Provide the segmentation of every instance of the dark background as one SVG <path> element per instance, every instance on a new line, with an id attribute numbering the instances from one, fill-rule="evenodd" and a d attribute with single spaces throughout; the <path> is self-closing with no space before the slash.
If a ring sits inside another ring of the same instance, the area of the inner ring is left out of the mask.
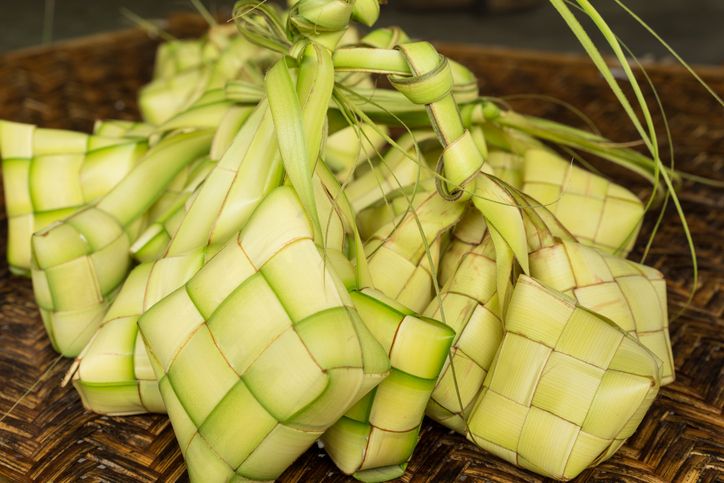
<path id="1" fill-rule="evenodd" d="M 433 40 L 458 41 L 529 49 L 577 52 L 581 50 L 573 36 L 553 8 L 544 0 L 536 8 L 508 14 L 475 13 L 473 9 L 445 10 L 411 10 L 403 7 L 403 3 L 421 5 L 432 0 L 390 0 L 388 5 L 384 6 L 380 25 L 398 24 L 415 37 Z M 59 40 L 107 30 L 126 28 L 133 24 L 118 11 L 124 7 L 147 19 L 159 19 L 174 11 L 193 9 L 187 0 L 0 0 L 0 52 L 41 44 L 44 38 L 44 13 L 47 5 L 53 5 L 52 40 Z M 724 0 L 623 0 L 636 12 L 689 62 L 697 64 L 724 64 Z M 661 45 L 631 19 L 611 0 L 593 0 L 593 4 L 600 10 L 618 35 L 629 44 L 637 55 L 647 60 L 672 61 Z M 230 8 L 234 0 L 204 0 L 213 9 Z M 438 0 L 440 4 L 451 4 L 450 0 Z"/>

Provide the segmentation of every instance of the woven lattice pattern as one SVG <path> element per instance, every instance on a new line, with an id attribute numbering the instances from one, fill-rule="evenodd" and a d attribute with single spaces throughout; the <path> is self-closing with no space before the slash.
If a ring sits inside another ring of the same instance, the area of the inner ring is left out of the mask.
<path id="1" fill-rule="evenodd" d="M 167 417 L 159 415 L 116 418 L 85 412 L 74 389 L 57 387 L 72 360 L 58 362 L 39 318 L 29 281 L 9 274 L 6 267 L 0 267 L 0 319 L 5 330 L 0 331 L 2 382 L 0 405 L 3 415 L 32 386 L 33 391 L 16 406 L 0 427 L 0 476 L 16 481 L 57 481 L 86 479 L 110 481 L 186 481 L 185 465 Z M 686 303 L 692 281 L 688 250 L 673 209 L 666 213 L 648 261 L 667 275 L 670 312 L 687 309 L 670 323 L 678 380 L 663 388 L 638 430 L 613 458 L 581 474 L 578 482 L 645 481 L 717 481 L 723 471 L 724 449 L 721 443 L 723 393 L 720 385 L 722 361 L 721 233 L 723 214 L 716 188 L 685 182 L 680 192 L 700 258 L 699 289 L 690 305 Z M 90 130 L 96 118 L 138 119 L 136 104 L 137 88 L 149 79 L 156 43 L 139 28 L 1 56 L 0 67 L 0 110 L 3 118 L 61 128 Z M 638 135 L 629 124 L 620 122 L 621 110 L 587 58 L 459 45 L 441 46 L 445 53 L 471 67 L 479 77 L 483 94 L 501 96 L 536 91 L 575 105 L 592 118 L 606 136 L 617 141 L 629 141 Z M 670 119 L 680 169 L 713 179 L 724 155 L 717 114 L 710 97 L 682 68 L 652 63 L 646 69 L 657 87 Z M 440 425 L 426 419 L 405 479 L 435 482 L 470 481 L 550 481 L 481 450 Z M 325 481 L 335 483 L 350 481 L 319 448 L 311 448 L 278 480 L 284 482 Z M 564 107 L 535 100 L 514 101 L 517 110 L 577 125 L 581 122 Z M 208 26 L 201 18 L 184 15 L 172 17 L 167 30 L 177 37 L 202 34 Z M 646 187 L 636 177 L 603 163 L 596 166 L 644 196 Z M 724 75 L 720 67 L 701 67 L 696 70 L 717 93 L 724 89 Z M 641 239 L 651 233 L 656 217 L 647 217 Z M 0 245 L 4 251 L 6 225 L 0 224 Z M 634 249 L 637 257 L 641 254 L 642 242 Z M 122 100 L 122 104 L 106 102 L 109 98 Z"/>
<path id="2" fill-rule="evenodd" d="M 149 223 L 142 233 L 137 237 L 130 249 L 133 258 L 141 262 L 155 261 L 163 256 L 173 236 L 182 223 L 186 210 L 187 205 L 191 200 L 199 186 L 203 183 L 216 164 L 215 160 L 208 158 L 201 158 L 182 170 L 167 188 L 161 197 L 149 211 L 146 217 Z"/>
<path id="3" fill-rule="evenodd" d="M 216 164 L 204 158 L 184 168 L 170 186 L 186 178 L 192 186 L 186 188 L 190 203 L 175 205 L 177 221 L 172 244 L 163 243 L 167 236 L 141 237 L 136 245 L 145 245 L 143 252 L 148 254 L 159 248 L 164 257 L 135 267 L 108 311 L 96 335 L 79 357 L 73 380 L 87 408 L 105 414 L 133 414 L 147 411 L 161 412 L 165 410 L 142 338 L 138 334 L 137 320 L 155 304 L 188 282 L 215 253 L 244 226 L 261 199 L 279 183 L 281 178 L 270 119 L 263 105 L 249 119 L 249 111 L 232 111 L 214 137 L 209 157 L 220 158 Z M 319 210 L 328 222 L 324 227 L 329 240 L 336 233 L 336 241 L 345 241 L 331 221 L 340 221 L 327 211 Z M 154 232 L 160 236 L 166 234 L 164 230 Z M 168 188 L 164 196 L 173 194 Z M 199 188 L 190 193 L 194 185 Z M 255 143 L 247 142 L 252 137 Z"/>
<path id="4" fill-rule="evenodd" d="M 240 235 L 234 238 L 184 286 L 155 305 L 139 322 L 169 415 L 193 480 L 225 480 L 235 476 L 257 480 L 273 480 L 387 373 L 390 361 L 360 320 L 344 287 L 325 263 L 311 237 L 311 229 L 295 194 L 288 188 L 278 188 L 264 200 Z"/>
<path id="5" fill-rule="evenodd" d="M 523 160 L 521 156 L 512 152 L 504 151 L 496 151 L 494 150 L 489 153 L 486 163 L 493 169 L 495 176 L 501 179 L 512 186 L 518 188 L 523 187 L 523 169 L 522 171 Z"/>
<path id="6" fill-rule="evenodd" d="M 149 150 L 143 161 L 111 191 L 95 204 L 34 234 L 31 241 L 32 253 L 32 279 L 37 302 L 46 328 L 56 350 L 67 356 L 77 356 L 100 324 L 104 314 L 126 275 L 130 265 L 129 249 L 131 241 L 141 228 L 145 205 L 150 204 L 161 195 L 163 189 L 183 167 L 209 148 L 210 136 L 207 132 L 172 135 Z M 150 186 L 148 174 L 165 165 L 169 171 L 156 180 L 160 184 Z M 75 284 L 68 284 L 67 280 L 75 280 Z M 134 194 L 134 199 L 129 199 L 130 193 Z"/>
<path id="7" fill-rule="evenodd" d="M 32 276 L 34 293 L 46 329 L 55 349 L 65 355 L 71 356 L 79 353 L 96 330 L 113 297 L 114 292 L 122 282 L 130 265 L 128 254 L 130 243 L 129 236 L 115 218 L 94 207 L 90 207 L 33 236 L 32 243 L 34 255 Z M 85 280 L 85 283 L 66 284 L 66 280 Z M 54 247 L 64 247 L 60 252 Z"/>
<path id="8" fill-rule="evenodd" d="M 522 190 L 541 204 L 546 206 L 579 241 L 607 252 L 626 256 L 632 247 L 639 231 L 644 211 L 641 201 L 630 191 L 599 176 L 571 164 L 555 155 L 543 150 L 532 149 L 525 152 L 524 158 Z"/>
<path id="9" fill-rule="evenodd" d="M 156 302 L 166 292 L 162 290 L 169 273 L 162 264 L 145 263 L 134 268 L 107 312 L 94 336 L 79 357 L 72 380 L 86 408 L 103 414 L 124 415 L 151 412 L 166 412 L 158 387 L 158 382 L 150 364 L 143 339 L 139 334 L 137 322 L 141 314 Z"/>
<path id="10" fill-rule="evenodd" d="M 326 450 L 341 470 L 365 481 L 378 481 L 396 478 L 402 475 L 417 443 L 426 405 L 446 357 L 454 335 L 450 328 L 435 320 L 419 317 L 373 290 L 367 290 L 363 293 L 356 292 L 351 295 L 364 323 L 386 351 L 391 361 L 390 375 L 378 386 L 365 396 L 325 433 L 322 439 Z"/>
<path id="11" fill-rule="evenodd" d="M 570 479 L 590 465 L 608 459 L 635 431 L 658 392 L 660 376 L 659 362 L 654 355 L 608 320 L 579 307 L 567 297 L 546 288 L 526 276 L 521 276 L 516 284 L 505 319 L 505 335 L 484 383 L 484 387 L 469 418 L 469 439 L 495 455 L 528 469 L 559 479 Z"/>
<path id="12" fill-rule="evenodd" d="M 433 278 L 437 272 L 430 267 L 437 267 L 440 256 L 441 235 L 459 219 L 463 211 L 461 204 L 450 204 L 434 193 L 428 195 L 395 220 L 381 228 L 365 245 L 365 249 L 373 282 L 373 286 L 385 295 L 416 312 L 421 312 L 433 298 Z"/>
<path id="13" fill-rule="evenodd" d="M 427 307 L 425 314 L 443 321 L 455 331 L 456 335 L 449 357 L 446 361 L 427 408 L 427 413 L 431 418 L 460 433 L 465 433 L 465 419 L 479 393 L 503 335 L 503 330 L 497 294 L 495 254 L 492 240 L 488 235 L 479 245 L 470 247 L 442 289 L 440 295 Z M 457 257 L 453 252 L 450 256 Z"/>
<path id="14" fill-rule="evenodd" d="M 473 207 L 468 207 L 458 223 L 454 227 L 450 234 L 450 239 L 439 267 L 438 274 L 439 283 L 444 286 L 457 269 L 464 255 L 468 253 L 475 247 L 481 244 L 487 232 L 487 227 L 481 214 L 478 210 Z"/>
<path id="15" fill-rule="evenodd" d="M 146 141 L 96 136 L 76 132 L 38 128 L 32 125 L 1 121 L 0 126 L 0 144 L 8 220 L 8 261 L 15 272 L 25 274 L 29 273 L 31 261 L 30 242 L 32 234 L 53 222 L 65 218 L 110 191 L 135 165 L 146 149 Z"/>
<path id="16" fill-rule="evenodd" d="M 492 151 L 486 161 L 494 171 L 496 176 L 531 196 L 539 203 L 547 207 L 578 240 L 606 252 L 626 256 L 632 248 L 639 231 L 644 212 L 642 202 L 627 189 L 587 170 L 582 169 L 547 149 L 535 140 L 508 130 L 489 132 L 512 152 Z"/>
<path id="17" fill-rule="evenodd" d="M 662 274 L 656 269 L 602 253 L 597 250 L 570 241 L 539 249 L 530 255 L 531 275 L 549 287 L 574 297 L 580 305 L 610 319 L 630 335 L 637 339 L 660 359 L 662 366 L 662 384 L 668 384 L 674 380 L 673 356 L 669 334 L 669 325 L 666 298 L 666 284 Z"/>

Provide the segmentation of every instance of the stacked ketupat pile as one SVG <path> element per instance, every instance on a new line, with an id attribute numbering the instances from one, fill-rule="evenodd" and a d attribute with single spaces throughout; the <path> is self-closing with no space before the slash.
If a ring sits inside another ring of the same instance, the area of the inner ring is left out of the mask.
<path id="1" fill-rule="evenodd" d="M 99 121 L 93 135 L 43 129 L 5 121 L 0 127 L 9 233 L 8 261 L 17 274 L 31 271 L 36 298 L 53 346 L 65 356 L 79 356 L 68 374 L 87 408 L 109 415 L 168 412 L 193 481 L 274 480 L 318 438 L 341 470 L 363 481 L 382 481 L 402 475 L 415 448 L 424 413 L 507 461 L 548 476 L 566 480 L 611 456 L 635 430 L 662 385 L 674 379 L 664 279 L 657 270 L 620 258 L 633 248 L 645 209 L 630 191 L 572 164 L 558 154 L 560 148 L 601 156 L 654 180 L 659 171 L 656 161 L 582 131 L 505 110 L 478 96 L 476 78 L 463 66 L 441 56 L 428 42 L 413 42 L 399 29 L 377 29 L 360 39 L 349 25 L 355 20 L 371 27 L 379 15 L 378 0 L 298 0 L 284 13 L 263 2 L 241 0 L 233 12 L 240 34 L 216 24 L 200 41 L 168 41 L 159 48 L 154 79 L 139 95 L 145 122 Z M 394 89 L 376 88 L 374 75 L 386 75 Z"/>

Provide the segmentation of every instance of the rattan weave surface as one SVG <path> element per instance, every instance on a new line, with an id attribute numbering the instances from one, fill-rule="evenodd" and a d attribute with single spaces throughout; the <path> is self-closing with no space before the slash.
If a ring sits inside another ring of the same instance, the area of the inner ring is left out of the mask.
<path id="1" fill-rule="evenodd" d="M 21 400 L 0 423 L 0 477 L 18 481 L 173 481 L 186 479 L 183 461 L 168 420 L 162 416 L 104 417 L 85 411 L 72 387 L 58 387 L 71 360 L 58 360 L 49 343 L 35 305 L 29 280 L 11 276 L 4 261 L 0 266 L 0 416 Z M 699 289 L 691 305 L 670 325 L 678 380 L 664 388 L 637 432 L 613 459 L 580 475 L 578 481 L 721 481 L 724 474 L 724 358 L 723 285 L 724 281 L 724 198 L 721 190 L 684 183 L 680 192 L 701 261 Z M 95 36 L 50 47 L 0 56 L 0 118 L 37 123 L 44 126 L 89 130 L 95 118 L 132 118 L 136 117 L 135 91 L 148 79 L 156 42 L 137 30 Z M 447 44 L 443 52 L 469 65 L 479 75 L 483 94 L 500 96 L 535 93 L 553 96 L 572 104 L 587 114 L 606 135 L 619 142 L 637 138 L 604 83 L 587 60 L 575 57 Z M 678 168 L 710 178 L 724 179 L 724 111 L 681 68 L 652 65 L 649 71 L 663 98 L 676 146 Z M 426 420 L 419 445 L 403 481 L 543 481 L 537 475 L 516 468 L 480 450 L 457 435 Z M 687 246 L 674 212 L 668 211 L 647 261 L 665 274 L 669 283 L 669 310 L 675 315 L 685 303 L 693 279 Z M 322 450 L 314 446 L 283 475 L 281 481 L 346 481 Z M 516 109 L 579 125 L 583 122 L 561 106 L 539 99 L 511 100 Z M 169 30 L 178 35 L 198 34 L 204 27 L 195 17 L 181 16 L 170 19 Z M 704 68 L 700 72 L 717 93 L 724 94 L 724 68 Z M 630 175 L 603 166 L 608 175 L 645 195 L 647 187 Z M 634 256 L 640 256 L 656 217 L 649 215 Z M 0 251 L 4 252 L 6 230 L 4 215 L 0 222 Z"/>

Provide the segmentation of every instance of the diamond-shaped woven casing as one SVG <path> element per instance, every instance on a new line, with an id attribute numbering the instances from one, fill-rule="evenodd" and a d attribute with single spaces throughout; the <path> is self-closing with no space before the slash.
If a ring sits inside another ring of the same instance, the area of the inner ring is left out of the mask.
<path id="1" fill-rule="evenodd" d="M 128 252 L 130 245 L 129 235 L 114 217 L 95 207 L 89 207 L 69 217 L 59 224 L 51 225 L 32 236 L 33 258 L 32 277 L 34 294 L 46 329 L 55 350 L 66 356 L 77 356 L 97 329 L 117 290 L 124 279 L 130 266 Z"/>
<path id="2" fill-rule="evenodd" d="M 387 375 L 390 363 L 384 351 L 360 320 L 347 291 L 314 245 L 309 223 L 293 190 L 282 186 L 266 197 L 241 233 L 232 239 L 185 285 L 156 304 L 138 322 L 159 384 L 160 390 L 193 481 L 226 481 L 230 479 L 273 480 L 347 410 Z"/>
<path id="3" fill-rule="evenodd" d="M 208 247 L 201 248 L 178 256 L 161 258 L 152 263 L 143 263 L 133 269 L 105 315 L 101 324 L 94 336 L 77 359 L 77 366 L 72 368 L 72 380 L 87 409 L 103 414 L 122 415 L 166 411 L 159 391 L 156 377 L 151 367 L 143 339 L 138 331 L 137 322 L 140 316 L 160 300 L 188 281 L 211 256 Z M 327 262 L 335 269 L 341 267 L 348 269 L 344 273 L 354 270 L 339 262 L 344 236 L 341 220 L 332 209 L 329 199 L 321 195 L 322 185 L 315 176 L 315 191 L 317 195 L 317 205 L 327 246 Z M 234 208 L 234 199 L 226 198 L 220 212 Z M 241 212 L 232 222 L 242 226 L 248 217 Z M 254 192 L 249 191 L 238 203 L 254 196 Z M 268 164 L 273 172 L 273 161 Z M 231 170 L 225 170 L 232 176 Z"/>
<path id="4" fill-rule="evenodd" d="M 455 331 L 455 339 L 427 408 L 427 416 L 460 433 L 465 433 L 465 419 L 482 387 L 483 382 L 503 335 L 503 327 L 497 293 L 495 253 L 491 238 L 487 235 L 478 246 L 463 245 L 468 247 L 468 251 L 464 253 L 458 265 L 449 277 L 439 296 L 433 300 L 425 311 L 425 315 L 443 321 Z"/>
<path id="5" fill-rule="evenodd" d="M 1 121 L 0 126 L 0 155 L 2 159 L 6 206 L 8 218 L 8 261 L 13 272 L 28 275 L 31 263 L 30 240 L 33 233 L 58 220 L 63 219 L 109 192 L 137 163 L 147 148 L 146 140 L 103 137 L 76 132 L 37 128 L 32 125 Z"/>
<path id="6" fill-rule="evenodd" d="M 552 152 L 543 148 L 531 147 L 518 154 L 495 151 L 490 154 L 488 161 L 497 176 L 524 192 L 549 209 L 579 241 L 609 253 L 626 256 L 635 243 L 644 213 L 643 204 L 634 194 L 621 186 L 611 182 L 602 177 L 576 166 Z"/>
<path id="7" fill-rule="evenodd" d="M 181 207 L 172 243 L 160 247 L 164 256 L 154 261 L 136 266 L 131 272 L 105 316 L 95 336 L 88 344 L 72 369 L 73 381 L 87 409 L 106 414 L 129 414 L 165 411 L 156 379 L 146 352 L 144 342 L 138 331 L 137 320 L 156 303 L 184 285 L 232 237 L 236 237 L 262 199 L 282 182 L 282 171 L 270 115 L 263 105 L 250 117 L 242 112 L 227 116 L 215 134 L 210 155 L 220 161 L 205 168 L 212 170 L 194 192 L 188 204 Z M 326 223 L 323 228 L 329 242 L 344 240 L 333 221 L 340 221 L 318 205 L 318 212 Z"/>
<path id="8" fill-rule="evenodd" d="M 447 202 L 436 193 L 430 193 L 410 207 L 410 210 L 382 228 L 365 244 L 365 248 L 373 287 L 392 299 L 409 308 L 414 312 L 422 312 L 433 297 L 433 276 L 437 276 L 437 270 L 442 236 L 462 215 L 464 208 L 463 204 Z"/>
<path id="9" fill-rule="evenodd" d="M 545 285 L 575 298 L 580 305 L 611 320 L 655 354 L 662 362 L 662 385 L 674 381 L 674 364 L 668 326 L 666 283 L 662 274 L 654 268 L 606 254 L 572 241 L 562 241 L 535 251 L 530 254 L 531 275 Z"/>
<path id="10" fill-rule="evenodd" d="M 121 415 L 166 411 L 159 391 L 156 377 L 151 367 L 143 339 L 138 331 L 137 322 L 140 316 L 160 300 L 188 281 L 214 253 L 215 247 L 202 247 L 178 256 L 160 258 L 152 263 L 146 263 L 136 266 L 131 272 L 105 315 L 101 324 L 94 336 L 77 359 L 77 364 L 72 369 L 72 380 L 87 409 L 104 414 Z M 347 260 L 340 262 L 342 246 L 344 242 L 344 232 L 341 220 L 333 210 L 329 199 L 321 193 L 323 189 L 318 177 L 314 177 L 317 206 L 326 244 L 326 261 L 334 269 L 345 268 L 345 276 L 354 271 Z M 204 207 L 210 211 L 220 211 L 233 210 L 236 203 L 248 204 L 247 198 L 255 199 L 255 191 L 249 190 L 243 196 L 226 198 L 223 207 L 214 209 Z M 228 221 L 243 227 L 249 216 L 237 211 L 237 217 Z M 261 182 L 257 186 L 263 193 L 269 190 Z M 274 162 L 265 162 L 270 170 L 274 172 Z M 222 188 L 205 185 L 205 189 L 218 190 Z M 232 169 L 227 169 L 226 173 L 233 177 Z"/>
<path id="11" fill-rule="evenodd" d="M 483 389 L 468 419 L 468 438 L 484 449 L 512 463 L 550 477 L 566 480 L 574 477 L 587 467 L 608 459 L 635 430 L 659 391 L 660 364 L 654 355 L 610 321 L 576 305 L 569 297 L 544 287 L 526 276 L 521 276 L 516 284 L 505 319 L 505 334 L 485 381 Z"/>
<path id="12" fill-rule="evenodd" d="M 77 366 L 71 369 L 73 383 L 87 409 L 103 414 L 124 415 L 152 412 L 166 412 L 158 386 L 158 382 L 151 366 L 137 323 L 140 316 L 160 299 L 170 292 L 169 287 L 178 287 L 200 268 L 203 261 L 203 252 L 199 256 L 159 260 L 154 263 L 146 263 L 136 266 L 130 273 L 94 335 L 77 359 Z"/>
<path id="13" fill-rule="evenodd" d="M 578 240 L 609 253 L 626 256 L 635 243 L 644 213 L 644 208 L 640 200 L 630 191 L 599 176 L 571 164 L 551 152 L 532 148 L 525 153 L 524 160 L 522 191 L 547 207 Z"/>
<path id="14" fill-rule="evenodd" d="M 425 408 L 451 344 L 454 333 L 450 328 L 435 320 L 416 316 L 410 311 L 374 290 L 353 293 L 352 298 L 364 323 L 387 352 L 392 366 L 390 374 L 383 382 L 364 397 L 322 436 L 325 449 L 342 471 L 364 481 L 384 481 L 402 476 L 417 443 Z"/>
<path id="15" fill-rule="evenodd" d="M 109 305 L 127 274 L 130 266 L 129 247 L 132 239 L 138 231 L 144 213 L 163 191 L 165 187 L 184 166 L 208 151 L 211 134 L 205 130 L 174 135 L 165 139 L 151 149 L 141 162 L 116 187 L 94 204 L 35 233 L 31 241 L 33 290 L 47 331 L 55 349 L 65 356 L 77 356 L 97 329 Z"/>

